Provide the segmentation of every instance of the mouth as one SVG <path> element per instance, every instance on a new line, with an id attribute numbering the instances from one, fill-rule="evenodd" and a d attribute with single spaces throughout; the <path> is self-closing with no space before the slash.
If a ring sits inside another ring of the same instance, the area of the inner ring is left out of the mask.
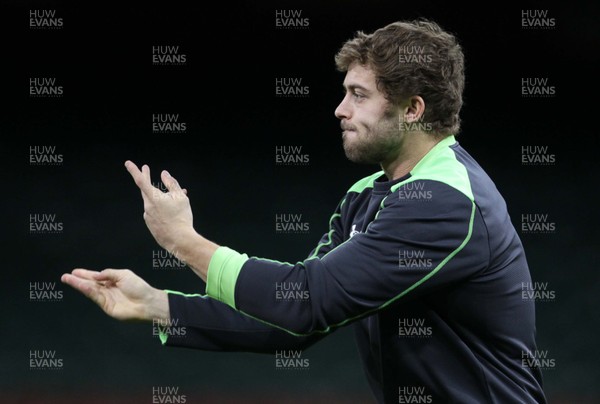
<path id="1" fill-rule="evenodd" d="M 356 129 L 354 128 L 345 126 L 341 126 L 342 131 L 342 135 L 346 135 L 344 134 L 349 133 L 356 132 Z"/>
<path id="2" fill-rule="evenodd" d="M 342 130 L 342 133 L 351 132 L 355 132 L 356 130 L 356 128 L 344 122 L 341 122 L 340 126 Z"/>

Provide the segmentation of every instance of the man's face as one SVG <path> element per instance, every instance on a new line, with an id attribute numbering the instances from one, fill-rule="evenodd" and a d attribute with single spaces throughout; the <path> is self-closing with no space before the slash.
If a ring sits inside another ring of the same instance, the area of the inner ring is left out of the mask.
<path id="1" fill-rule="evenodd" d="M 388 162 L 394 160 L 398 155 L 400 149 L 402 137 L 398 118 L 399 108 L 394 107 L 377 88 L 375 76 L 371 69 L 355 63 L 348 68 L 343 84 L 345 95 L 342 101 L 336 109 L 335 114 L 341 121 L 343 145 L 347 158 L 354 162 L 372 164 Z"/>

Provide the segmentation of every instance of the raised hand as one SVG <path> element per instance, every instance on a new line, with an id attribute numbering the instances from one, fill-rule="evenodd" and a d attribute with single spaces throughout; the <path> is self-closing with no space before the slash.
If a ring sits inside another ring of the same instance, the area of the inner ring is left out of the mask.
<path id="1" fill-rule="evenodd" d="M 168 192 L 163 192 L 151 184 L 150 169 L 147 165 L 143 165 L 141 171 L 132 161 L 126 161 L 125 166 L 141 191 L 144 204 L 144 219 L 148 228 L 158 244 L 171 253 L 177 253 L 176 247 L 179 242 L 195 234 L 193 227 L 193 216 L 186 190 L 181 188 L 176 180 L 166 171 L 162 171 L 161 179 L 167 188 Z"/>

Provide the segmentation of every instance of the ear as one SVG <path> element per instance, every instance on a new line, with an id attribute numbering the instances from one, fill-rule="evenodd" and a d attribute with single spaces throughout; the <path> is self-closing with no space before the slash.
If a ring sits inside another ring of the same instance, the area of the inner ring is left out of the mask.
<path id="1" fill-rule="evenodd" d="M 402 105 L 402 110 L 404 117 L 404 122 L 410 123 L 420 121 L 424 114 L 425 110 L 425 103 L 421 96 L 415 95 L 407 99 Z"/>

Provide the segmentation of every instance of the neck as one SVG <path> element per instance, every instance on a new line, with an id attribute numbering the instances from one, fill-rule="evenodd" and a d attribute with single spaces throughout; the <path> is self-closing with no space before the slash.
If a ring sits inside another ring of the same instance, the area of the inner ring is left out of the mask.
<path id="1" fill-rule="evenodd" d="M 406 176 L 417 164 L 442 138 L 437 137 L 420 132 L 415 132 L 406 135 L 401 143 L 400 152 L 392 160 L 380 163 L 385 174 L 390 181 Z"/>

